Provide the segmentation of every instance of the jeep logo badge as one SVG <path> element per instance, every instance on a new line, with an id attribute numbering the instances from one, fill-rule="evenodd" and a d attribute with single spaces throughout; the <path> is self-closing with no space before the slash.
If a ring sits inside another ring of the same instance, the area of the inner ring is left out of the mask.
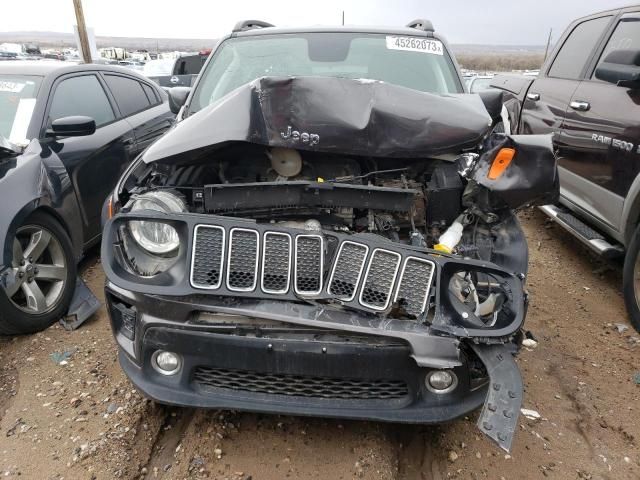
<path id="1" fill-rule="evenodd" d="M 320 137 L 319 135 L 307 132 L 301 132 L 297 130 L 293 130 L 292 126 L 288 126 L 286 131 L 281 133 L 281 137 L 286 140 L 290 139 L 294 142 L 301 142 L 305 144 L 313 145 L 317 145 L 320 141 Z"/>

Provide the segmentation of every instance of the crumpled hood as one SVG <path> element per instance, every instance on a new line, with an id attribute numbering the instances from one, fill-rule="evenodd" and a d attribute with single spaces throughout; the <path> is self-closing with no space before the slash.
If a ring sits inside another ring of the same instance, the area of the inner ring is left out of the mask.
<path id="1" fill-rule="evenodd" d="M 17 146 L 9 141 L 0 134 L 0 162 L 4 159 L 14 157 L 22 153 L 22 150 Z"/>
<path id="2" fill-rule="evenodd" d="M 463 149 L 475 147 L 490 130 L 491 119 L 480 97 L 472 94 L 440 95 L 426 93 L 377 81 L 322 77 L 262 77 L 236 89 L 218 101 L 177 124 L 175 128 L 148 149 L 143 158 L 146 163 L 231 141 L 241 141 L 275 147 L 286 147 L 332 153 L 392 157 L 425 157 L 459 152 Z"/>

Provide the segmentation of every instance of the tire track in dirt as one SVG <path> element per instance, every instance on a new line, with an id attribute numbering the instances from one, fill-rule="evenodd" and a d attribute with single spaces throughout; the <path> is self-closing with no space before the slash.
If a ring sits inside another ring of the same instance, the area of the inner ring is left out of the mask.
<path id="1" fill-rule="evenodd" d="M 440 429 L 436 427 L 398 426 L 395 431 L 398 447 L 397 455 L 398 471 L 396 480 L 442 480 L 444 473 L 441 465 L 442 459 L 439 454 L 441 450 L 438 439 L 440 435 Z"/>
<path id="2" fill-rule="evenodd" d="M 167 479 L 175 478 L 174 472 L 170 471 L 173 465 L 175 452 L 182 441 L 183 437 L 194 417 L 195 411 L 194 409 L 159 406 L 157 408 L 164 411 L 164 418 L 160 427 L 157 432 L 149 453 L 149 457 L 141 471 L 149 472 L 154 478 Z"/>

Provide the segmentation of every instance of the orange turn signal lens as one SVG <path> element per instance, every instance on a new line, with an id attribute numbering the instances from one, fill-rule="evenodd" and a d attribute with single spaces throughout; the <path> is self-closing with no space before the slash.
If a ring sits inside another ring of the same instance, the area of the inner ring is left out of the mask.
<path id="1" fill-rule="evenodd" d="M 512 161 L 516 153 L 516 150 L 512 148 L 501 148 L 495 158 L 487 175 L 490 180 L 495 180 L 501 176 Z"/>
<path id="2" fill-rule="evenodd" d="M 114 218 L 113 217 L 114 214 L 113 209 L 113 200 L 112 196 L 109 196 L 108 201 L 108 219 Z"/>

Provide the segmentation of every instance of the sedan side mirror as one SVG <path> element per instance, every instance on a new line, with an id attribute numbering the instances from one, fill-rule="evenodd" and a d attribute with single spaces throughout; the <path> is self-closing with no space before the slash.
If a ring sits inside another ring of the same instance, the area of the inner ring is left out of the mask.
<path id="1" fill-rule="evenodd" d="M 95 121 L 93 118 L 85 116 L 69 116 L 53 120 L 50 129 L 47 129 L 46 134 L 47 137 L 53 137 L 64 136 L 68 137 L 75 136 L 88 136 L 95 133 L 96 127 Z"/>
<path id="2" fill-rule="evenodd" d="M 640 50 L 616 50 L 609 53 L 595 71 L 595 78 L 621 86 L 631 88 L 640 88 Z"/>
<path id="3" fill-rule="evenodd" d="M 178 114 L 180 110 L 185 103 L 192 89 L 188 87 L 174 87 L 169 89 L 168 88 L 169 105 L 171 112 L 175 114 Z"/>

